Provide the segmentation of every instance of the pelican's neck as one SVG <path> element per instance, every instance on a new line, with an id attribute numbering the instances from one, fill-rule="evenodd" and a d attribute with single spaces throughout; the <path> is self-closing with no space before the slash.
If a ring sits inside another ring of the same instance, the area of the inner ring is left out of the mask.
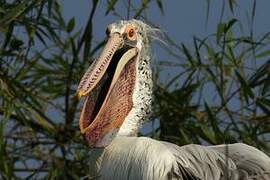
<path id="1" fill-rule="evenodd" d="M 137 58 L 136 61 L 136 78 L 134 90 L 132 100 L 133 98 L 133 107 L 126 118 L 125 119 L 118 133 L 118 136 L 137 136 L 138 131 L 142 122 L 149 117 L 149 116 L 151 112 L 152 94 L 152 90 L 153 84 L 152 79 L 152 75 L 150 63 L 149 49 L 147 48 L 142 48 L 141 52 L 139 53 Z"/>

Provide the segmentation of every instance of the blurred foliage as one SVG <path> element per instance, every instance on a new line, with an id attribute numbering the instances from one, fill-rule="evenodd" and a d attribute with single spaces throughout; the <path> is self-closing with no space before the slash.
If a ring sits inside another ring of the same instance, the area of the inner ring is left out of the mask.
<path id="1" fill-rule="evenodd" d="M 256 1 L 254 1 L 249 19 L 251 23 L 251 27 L 247 27 L 236 18 L 225 19 L 222 10 L 220 21 L 217 25 L 216 32 L 204 38 L 194 37 L 192 45 L 181 44 L 177 44 L 167 37 L 168 41 L 174 49 L 169 51 L 178 58 L 177 63 L 169 64 L 178 67 L 178 73 L 174 74 L 171 79 L 164 84 L 156 86 L 155 97 L 154 118 L 160 119 L 160 126 L 156 131 L 157 136 L 161 139 L 173 142 L 182 145 L 192 143 L 215 144 L 242 142 L 252 145 L 270 153 L 270 63 L 269 55 L 270 41 L 269 31 L 259 37 L 254 37 L 254 30 L 252 26 L 256 10 Z M 236 1 L 223 1 L 223 8 L 227 2 L 228 4 L 232 18 L 236 7 Z M 245 28 L 249 30 L 248 34 L 243 33 Z M 169 65 L 167 62 L 161 62 L 161 64 Z M 176 55 L 175 52 L 181 52 Z"/>
<path id="2" fill-rule="evenodd" d="M 89 166 L 90 162 L 88 158 L 91 152 L 81 136 L 77 125 L 78 121 L 79 103 L 75 95 L 77 83 L 87 67 L 96 54 L 104 46 L 104 41 L 96 42 L 92 39 L 93 33 L 93 19 L 96 15 L 97 6 L 105 3 L 97 0 L 91 1 L 88 20 L 83 28 L 78 29 L 74 17 L 68 20 L 63 17 L 61 1 L 51 0 L 0 0 L 0 120 L 0 179 L 77 179 L 91 177 Z M 221 11 L 220 21 L 214 33 L 204 38 L 194 37 L 192 46 L 173 41 L 170 37 L 165 35 L 167 42 L 165 49 L 177 58 L 178 73 L 172 75 L 171 80 L 161 83 L 158 78 L 161 74 L 156 70 L 155 87 L 155 98 L 152 121 L 159 121 L 159 128 L 153 128 L 152 135 L 156 138 L 173 142 L 181 145 L 191 143 L 216 144 L 222 143 L 243 142 L 253 145 L 269 153 L 270 123 L 270 90 L 269 32 L 260 37 L 254 37 L 252 28 L 246 27 L 237 18 L 225 19 Z M 149 22 L 146 17 L 146 13 L 150 5 L 158 7 L 161 13 L 165 13 L 162 0 L 142 0 L 140 4 L 133 5 L 130 0 L 124 1 L 127 11 L 126 17 L 115 12 L 115 6 L 120 3 L 116 0 L 107 0 L 104 15 L 112 15 L 122 18 L 138 18 Z M 228 5 L 232 18 L 239 5 L 235 0 L 223 0 L 224 6 Z M 256 13 L 256 0 L 249 13 L 252 22 Z M 237 27 L 251 29 L 248 34 L 237 33 Z M 207 0 L 206 21 L 211 10 L 211 1 Z M 175 64 L 159 61 L 162 66 Z"/>

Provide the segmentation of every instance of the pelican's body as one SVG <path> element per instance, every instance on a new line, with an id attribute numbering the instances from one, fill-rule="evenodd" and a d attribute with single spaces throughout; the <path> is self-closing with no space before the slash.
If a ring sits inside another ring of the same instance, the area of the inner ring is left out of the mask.
<path id="1" fill-rule="evenodd" d="M 228 145 L 228 157 L 226 157 L 225 149 L 225 145 L 213 146 L 202 146 L 193 144 L 180 147 L 171 143 L 159 141 L 145 137 L 118 137 L 113 140 L 111 144 L 104 149 L 98 149 L 91 151 L 92 159 L 91 160 L 96 163 L 94 169 L 92 166 L 91 170 L 95 169 L 93 176 L 99 179 L 132 180 L 165 180 L 178 179 L 182 180 L 187 179 L 216 180 L 242 180 L 251 179 L 266 180 L 270 179 L 270 174 L 269 157 L 254 147 L 241 143 L 232 144 Z"/>
<path id="2" fill-rule="evenodd" d="M 159 141 L 145 137 L 136 137 L 141 122 L 148 117 L 151 109 L 152 91 L 152 85 L 149 50 L 149 42 L 148 37 L 152 30 L 149 26 L 138 20 L 131 20 L 129 21 L 121 21 L 111 24 L 108 28 L 107 33 L 109 38 L 108 42 L 100 56 L 91 66 L 83 77 L 78 88 L 78 92 L 79 96 L 87 96 L 80 118 L 80 128 L 90 146 L 97 147 L 99 149 L 94 149 L 91 154 L 95 171 L 93 177 L 100 179 L 106 179 L 125 180 L 129 179 L 140 180 L 195 179 L 209 180 L 230 179 L 234 180 L 241 179 L 270 179 L 270 159 L 267 155 L 255 148 L 241 143 L 227 145 L 211 146 L 189 145 L 180 147 L 171 143 Z M 96 86 L 100 83 L 100 89 Z"/>

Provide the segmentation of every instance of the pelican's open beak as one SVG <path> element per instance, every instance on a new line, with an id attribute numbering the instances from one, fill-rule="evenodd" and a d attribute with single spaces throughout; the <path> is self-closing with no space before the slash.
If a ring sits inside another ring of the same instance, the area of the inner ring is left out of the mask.
<path id="1" fill-rule="evenodd" d="M 119 128 L 128 114 L 132 107 L 132 95 L 135 83 L 136 64 L 135 60 L 137 55 L 137 48 L 125 46 L 123 38 L 119 33 L 112 33 L 98 59 L 90 66 L 80 81 L 77 92 L 79 97 L 83 96 L 87 96 L 84 103 L 80 116 L 79 126 L 81 131 L 85 136 L 90 145 L 103 146 L 104 142 L 102 141 L 117 132 Z"/>

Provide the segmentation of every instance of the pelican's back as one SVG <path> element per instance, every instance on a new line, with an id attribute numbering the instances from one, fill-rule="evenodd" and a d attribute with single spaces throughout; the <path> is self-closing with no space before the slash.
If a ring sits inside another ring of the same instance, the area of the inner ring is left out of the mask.
<path id="1" fill-rule="evenodd" d="M 123 137 L 117 138 L 105 149 L 102 159 L 101 167 L 100 169 L 101 179 L 130 180 L 149 180 L 168 179 L 169 174 L 172 170 L 177 165 L 172 154 L 163 144 L 158 141 L 149 138 L 143 137 Z"/>
<path id="2" fill-rule="evenodd" d="M 131 180 L 148 180 L 187 179 L 217 180 L 222 179 L 238 180 L 239 179 L 270 179 L 270 158 L 262 152 L 253 147 L 240 143 L 228 145 L 228 157 L 226 157 L 225 145 L 214 146 L 188 145 L 180 147 L 171 143 L 159 141 L 145 137 L 118 137 L 105 149 L 97 162 L 99 162 L 98 168 L 98 176 L 100 179 Z"/>

